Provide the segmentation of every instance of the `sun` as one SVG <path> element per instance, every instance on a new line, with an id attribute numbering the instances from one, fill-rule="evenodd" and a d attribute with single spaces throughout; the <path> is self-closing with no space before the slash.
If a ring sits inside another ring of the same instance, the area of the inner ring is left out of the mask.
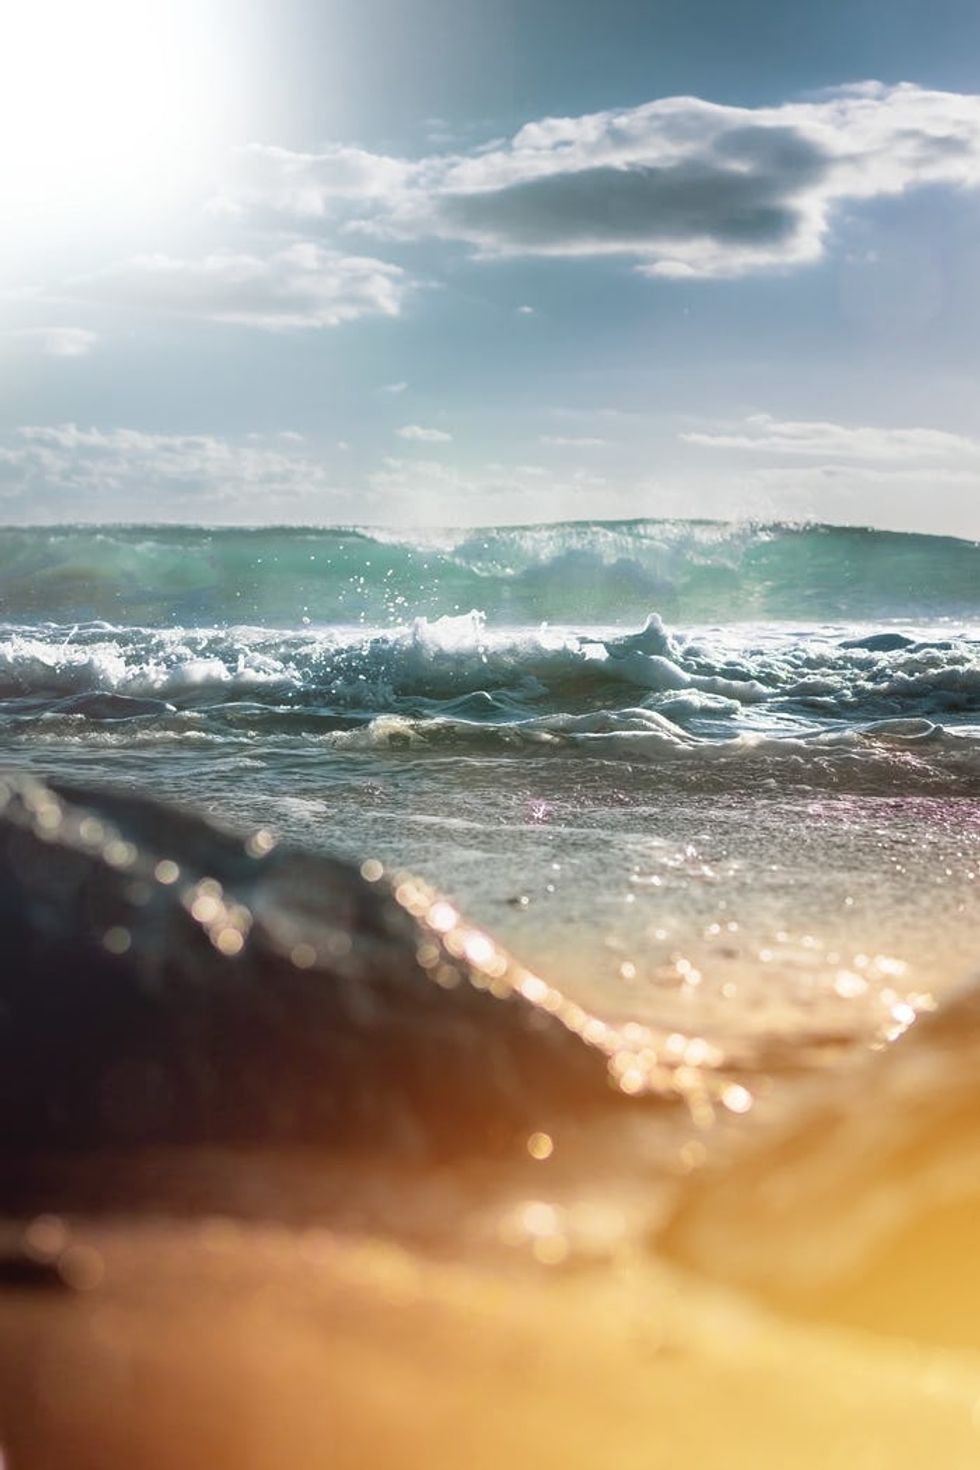
<path id="1" fill-rule="evenodd" d="M 0 31 L 0 212 L 11 218 L 113 205 L 167 188 L 193 172 L 219 129 L 221 108 L 227 101 L 227 88 L 207 0 L 195 7 L 189 0 L 152 4 L 134 0 L 26 0 L 3 8 Z"/>

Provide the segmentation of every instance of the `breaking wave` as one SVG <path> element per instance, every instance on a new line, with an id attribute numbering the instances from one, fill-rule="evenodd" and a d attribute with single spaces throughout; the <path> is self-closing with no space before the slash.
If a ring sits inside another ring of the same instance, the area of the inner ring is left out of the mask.
<path id="1" fill-rule="evenodd" d="M 254 624 L 278 628 L 344 623 L 383 625 L 413 617 L 440 618 L 483 608 L 492 625 L 637 623 L 653 608 L 673 622 L 963 617 L 980 614 L 980 544 L 951 538 L 830 526 L 635 520 L 397 534 L 363 529 L 136 527 L 3 528 L 0 532 L 0 617 L 8 621 L 87 621 L 190 627 Z"/>
<path id="2" fill-rule="evenodd" d="M 327 752 L 441 752 L 542 755 L 556 751 L 622 759 L 721 784 L 733 770 L 770 773 L 777 780 L 883 788 L 891 778 L 920 789 L 980 789 L 980 634 L 822 626 L 804 631 L 767 624 L 671 631 L 655 613 L 635 633 L 615 629 L 491 628 L 481 612 L 381 629 L 148 629 L 103 625 L 9 625 L 0 630 L 0 727 L 7 736 L 135 743 L 301 741 Z"/>

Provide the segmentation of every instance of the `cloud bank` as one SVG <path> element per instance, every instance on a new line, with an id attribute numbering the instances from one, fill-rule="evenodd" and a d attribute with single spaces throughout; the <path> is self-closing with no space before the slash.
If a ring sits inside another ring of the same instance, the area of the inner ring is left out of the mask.
<path id="1" fill-rule="evenodd" d="M 42 326 L 11 329 L 3 335 L 15 343 L 48 356 L 67 358 L 76 358 L 89 354 L 98 342 L 98 333 L 79 327 Z"/>
<path id="2" fill-rule="evenodd" d="M 559 473 L 534 465 L 490 463 L 465 468 L 444 459 L 386 456 L 357 480 L 356 490 L 336 477 L 334 468 L 292 430 L 235 440 L 214 434 L 170 434 L 125 427 L 102 428 L 63 423 L 24 426 L 0 436 L 0 524 L 101 521 L 230 524 L 335 524 L 348 522 L 355 492 L 362 519 L 387 524 L 484 524 L 489 519 L 546 518 L 567 513 L 570 500 L 587 515 L 625 495 L 628 487 L 617 487 L 588 469 L 576 466 Z"/>
<path id="3" fill-rule="evenodd" d="M 412 281 L 399 266 L 368 256 L 345 254 L 304 239 L 266 254 L 220 250 L 199 258 L 183 259 L 161 254 L 138 256 L 78 279 L 59 289 L 58 296 L 67 299 L 161 311 L 223 323 L 244 325 L 273 331 L 332 327 L 367 316 L 398 317 Z"/>
<path id="4" fill-rule="evenodd" d="M 345 230 L 402 241 L 430 237 L 466 242 L 481 256 L 626 256 L 652 277 L 731 277 L 757 270 L 804 265 L 822 257 L 836 213 L 846 204 L 897 195 L 929 184 L 968 189 L 980 184 L 980 96 L 869 82 L 821 94 L 816 99 L 758 108 L 724 106 L 694 97 L 668 97 L 635 108 L 531 122 L 503 145 L 410 161 L 338 145 L 310 154 L 253 144 L 239 151 L 219 204 L 228 212 L 269 211 L 332 221 Z"/>
<path id="5" fill-rule="evenodd" d="M 5 520 L 35 520 L 40 509 L 47 518 L 70 519 L 269 521 L 270 515 L 310 520 L 336 518 L 340 495 L 324 462 L 286 447 L 298 441 L 282 433 L 268 440 L 256 435 L 243 444 L 219 436 L 153 433 L 129 428 L 98 429 L 68 423 L 48 426 L 25 426 L 0 440 L 0 515 Z"/>
<path id="6" fill-rule="evenodd" d="M 679 437 L 685 442 L 714 449 L 750 451 L 763 454 L 877 461 L 943 460 L 980 457 L 980 441 L 967 436 L 931 428 L 890 428 L 840 425 L 832 422 L 780 420 L 768 414 L 750 415 L 739 423 L 713 426 L 709 429 L 682 432 Z"/>

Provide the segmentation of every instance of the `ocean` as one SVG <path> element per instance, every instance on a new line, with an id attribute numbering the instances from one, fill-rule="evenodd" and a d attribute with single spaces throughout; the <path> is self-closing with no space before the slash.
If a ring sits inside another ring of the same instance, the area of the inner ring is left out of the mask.
<path id="1" fill-rule="evenodd" d="M 11 1447 L 94 1443 L 100 1463 L 167 1457 L 183 1433 L 190 1463 L 306 1463 L 310 1445 L 351 1446 L 350 1464 L 449 1463 L 478 1417 L 483 1463 L 648 1464 L 650 1453 L 737 1465 L 976 1464 L 977 1164 L 975 933 L 980 862 L 980 546 L 959 540 L 827 527 L 640 521 L 430 532 L 91 526 L 0 530 L 0 909 L 3 919 L 0 1110 L 7 1125 L 0 1246 L 0 1344 L 16 1371 L 0 1384 Z"/>
<path id="2" fill-rule="evenodd" d="M 0 533 L 0 755 L 5 764 L 58 778 L 146 791 L 305 845 L 425 877 L 533 969 L 601 1015 L 710 1035 L 745 1055 L 777 1045 L 803 1057 L 892 1037 L 957 983 L 974 959 L 974 902 L 980 867 L 980 546 L 954 539 L 832 527 L 646 520 L 402 533 L 365 529 L 118 527 L 7 528 Z"/>

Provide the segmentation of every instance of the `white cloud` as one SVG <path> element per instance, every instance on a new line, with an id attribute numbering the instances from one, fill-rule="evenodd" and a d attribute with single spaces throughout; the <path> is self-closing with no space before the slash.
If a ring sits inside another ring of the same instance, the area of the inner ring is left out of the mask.
<path id="1" fill-rule="evenodd" d="M 25 426 L 0 439 L 0 502 L 5 520 L 29 520 L 41 517 L 78 520 L 120 519 L 249 521 L 334 519 L 349 500 L 331 484 L 326 468 L 318 459 L 282 446 L 283 435 L 251 436 L 244 444 L 213 435 L 162 434 L 127 428 L 85 428 L 69 423 L 51 426 Z"/>
<path id="2" fill-rule="evenodd" d="M 592 436 L 569 436 L 544 434 L 540 436 L 540 443 L 551 447 L 572 448 L 591 448 L 604 447 L 608 445 L 608 441 L 604 438 Z"/>
<path id="3" fill-rule="evenodd" d="M 528 304 L 521 304 L 516 307 L 517 314 L 524 315 L 535 315 L 536 311 L 534 307 Z"/>
<path id="4" fill-rule="evenodd" d="M 405 381 L 398 381 L 383 386 L 381 390 L 386 393 L 394 395 L 400 394 L 406 391 L 409 384 Z"/>
<path id="5" fill-rule="evenodd" d="M 980 96 L 869 82 L 824 93 L 814 100 L 756 108 L 724 106 L 694 97 L 668 97 L 633 108 L 529 123 L 510 140 L 465 153 L 435 155 L 412 162 L 338 146 L 307 155 L 256 145 L 240 154 L 224 198 L 238 208 L 263 208 L 336 219 L 354 229 L 395 238 L 439 237 L 468 242 L 482 255 L 626 255 L 647 275 L 672 277 L 736 276 L 751 270 L 802 265 L 822 256 L 835 214 L 844 203 L 897 195 L 920 186 L 976 187 L 980 181 Z"/>
<path id="6" fill-rule="evenodd" d="M 812 492 L 841 487 L 850 495 L 856 487 L 911 487 L 928 495 L 946 487 L 980 486 L 980 468 L 952 467 L 945 466 L 937 470 L 924 465 L 881 465 L 832 462 L 784 468 L 766 467 L 751 471 L 749 477 L 752 483 L 769 487 L 791 486 L 795 490 L 806 489 Z"/>
<path id="7" fill-rule="evenodd" d="M 980 440 L 932 428 L 890 428 L 840 425 L 832 422 L 779 420 L 767 414 L 757 414 L 746 418 L 736 425 L 714 426 L 710 429 L 682 432 L 679 437 L 685 442 L 715 449 L 740 450 L 769 454 L 880 461 L 973 457 L 980 456 Z"/>
<path id="8" fill-rule="evenodd" d="M 405 161 L 342 145 L 332 145 L 317 153 L 294 152 L 284 148 L 252 143 L 234 150 L 224 189 L 211 206 L 219 213 L 239 214 L 244 208 L 260 208 L 319 218 L 332 214 L 343 201 L 383 200 L 403 190 L 415 173 L 415 166 Z"/>
<path id="9" fill-rule="evenodd" d="M 58 292 L 64 298 L 167 311 L 217 322 L 239 324 L 271 330 L 331 327 L 366 316 L 398 316 L 412 283 L 402 268 L 369 256 L 347 255 L 325 248 L 312 241 L 298 241 L 266 255 L 221 250 L 197 259 L 181 259 L 161 254 L 136 257 L 69 283 Z"/>
<path id="10" fill-rule="evenodd" d="M 99 340 L 97 332 L 77 327 L 45 326 L 38 327 L 11 329 L 3 335 L 16 342 L 48 356 L 67 358 L 76 358 L 89 354 Z"/>
<path id="11" fill-rule="evenodd" d="M 397 432 L 400 437 L 406 440 L 428 443 L 447 443 L 452 441 L 452 434 L 435 428 L 425 427 L 417 425 L 407 425 L 399 428 Z"/>

